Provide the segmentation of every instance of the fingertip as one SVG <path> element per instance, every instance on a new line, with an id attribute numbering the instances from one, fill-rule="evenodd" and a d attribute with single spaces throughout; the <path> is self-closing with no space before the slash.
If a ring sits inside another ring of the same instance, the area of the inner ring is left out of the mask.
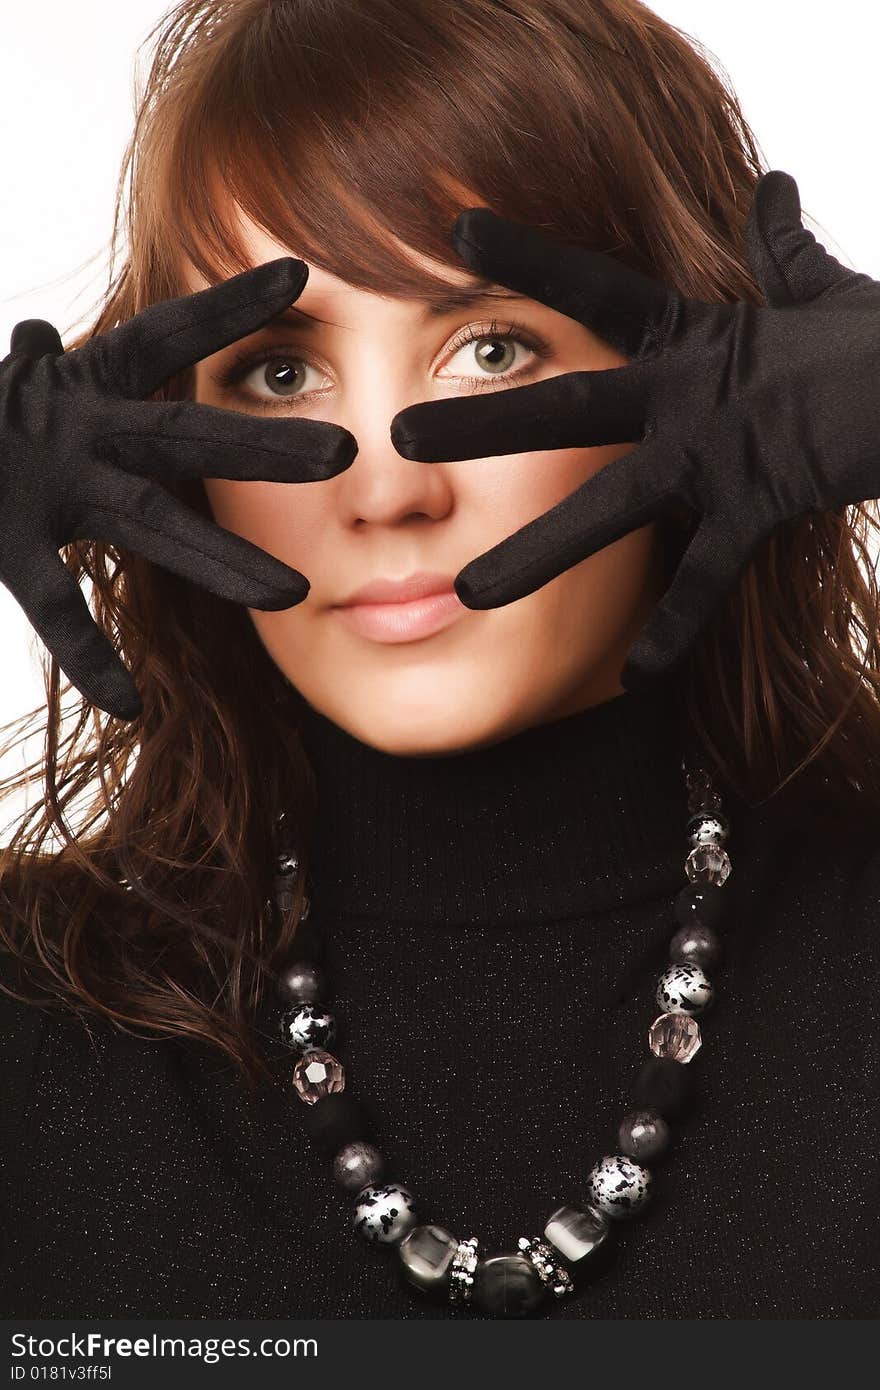
<path id="1" fill-rule="evenodd" d="M 478 240 L 481 232 L 486 230 L 492 224 L 496 216 L 488 207 L 481 205 L 462 210 L 458 215 L 453 226 L 453 237 L 457 239 L 471 239 Z"/>
<path id="2" fill-rule="evenodd" d="M 330 426 L 337 432 L 331 447 L 328 460 L 330 471 L 329 476 L 334 476 L 350 467 L 358 453 L 358 443 L 356 437 L 348 430 L 340 426 Z"/>
<path id="3" fill-rule="evenodd" d="M 91 701 L 113 717 L 126 722 L 133 721 L 142 715 L 144 707 L 142 699 L 137 689 L 126 683 L 119 687 L 118 691 L 105 701 Z"/>
<path id="4" fill-rule="evenodd" d="M 310 591 L 311 585 L 307 578 L 296 570 L 290 570 L 290 580 L 280 588 L 276 588 L 273 594 L 265 594 L 259 601 L 251 602 L 246 606 L 265 611 L 283 611 L 289 608 L 297 606 L 304 601 Z"/>
<path id="5" fill-rule="evenodd" d="M 454 579 L 453 586 L 458 597 L 464 606 L 473 610 L 482 611 L 499 605 L 491 600 L 489 588 L 482 587 L 468 575 L 469 567 L 465 567 Z"/>
<path id="6" fill-rule="evenodd" d="M 395 449 L 402 457 L 414 461 L 418 461 L 418 438 L 412 434 L 404 417 L 405 412 L 400 416 L 395 416 L 392 420 L 390 427 L 390 437 Z"/>
<path id="7" fill-rule="evenodd" d="M 256 268 L 256 277 L 267 293 L 287 296 L 287 302 L 291 302 L 299 296 L 308 279 L 308 265 L 300 259 L 289 256 L 283 256 L 269 261 Z"/>
<path id="8" fill-rule="evenodd" d="M 485 207 L 468 208 L 459 214 L 454 224 L 451 239 L 454 248 L 465 263 L 474 273 L 481 274 L 483 269 L 482 258 L 493 232 L 497 226 L 499 219 L 491 210 Z"/>
<path id="9" fill-rule="evenodd" d="M 635 693 L 645 688 L 647 681 L 644 671 L 635 663 L 625 662 L 620 674 L 620 681 L 625 693 Z"/>
<path id="10" fill-rule="evenodd" d="M 46 355 L 61 355 L 65 350 L 57 329 L 51 322 L 41 319 L 28 319 L 19 322 L 13 327 L 9 349 L 10 353 L 21 353 L 34 360 Z"/>

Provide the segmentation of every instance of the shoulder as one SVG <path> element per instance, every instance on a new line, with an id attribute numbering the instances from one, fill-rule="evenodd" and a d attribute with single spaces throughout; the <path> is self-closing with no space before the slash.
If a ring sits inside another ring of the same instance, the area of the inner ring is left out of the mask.
<path id="1" fill-rule="evenodd" d="M 24 1142 L 35 1082 L 46 1037 L 47 1015 L 41 1007 L 10 995 L 9 989 L 21 989 L 14 961 L 8 954 L 0 953 L 0 1073 L 0 1091 L 3 1095 L 0 1110 L 0 1159 L 6 1187 L 12 1183 L 17 1164 L 25 1150 Z"/>
<path id="2" fill-rule="evenodd" d="M 14 959 L 7 953 L 0 951 L 0 1065 L 12 1063 L 32 1049 L 43 1029 L 46 1016 L 45 1010 L 38 1003 L 18 996 L 28 996 L 31 992 L 21 979 Z"/>
<path id="3" fill-rule="evenodd" d="M 737 886 L 735 893 L 739 913 L 759 921 L 761 936 L 776 922 L 790 949 L 795 949 L 801 961 L 813 954 L 815 964 L 822 956 L 828 969 L 860 961 L 880 970 L 880 811 L 861 805 L 855 796 L 851 804 L 819 797 L 798 798 L 795 793 L 740 812 L 729 847 Z"/>

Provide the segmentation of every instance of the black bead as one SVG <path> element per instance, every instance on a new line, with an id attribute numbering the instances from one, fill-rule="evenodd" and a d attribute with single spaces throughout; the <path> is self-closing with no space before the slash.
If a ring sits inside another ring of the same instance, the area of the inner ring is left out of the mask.
<path id="1" fill-rule="evenodd" d="M 674 904 L 674 915 L 678 923 L 683 926 L 691 926 L 695 921 L 707 927 L 716 927 L 720 924 L 723 914 L 725 900 L 722 886 L 708 881 L 695 881 L 687 884 L 678 894 Z"/>
<path id="2" fill-rule="evenodd" d="M 636 1107 L 655 1109 L 665 1118 L 680 1118 L 691 1109 L 694 1101 L 695 1078 L 691 1063 L 681 1063 L 669 1058 L 652 1056 L 644 1064 L 637 1079 L 635 1090 Z"/>
<path id="3" fill-rule="evenodd" d="M 277 986 L 280 997 L 289 1003 L 308 1002 L 316 1002 L 329 1003 L 332 995 L 327 974 L 318 962 L 302 956 L 296 956 L 278 973 Z"/>
<path id="4" fill-rule="evenodd" d="M 308 1135 L 321 1151 L 331 1155 L 348 1143 L 369 1138 L 372 1133 L 372 1126 L 368 1115 L 361 1103 L 349 1092 L 344 1090 L 328 1094 L 312 1104 L 304 1106 L 304 1123 Z"/>
<path id="5" fill-rule="evenodd" d="M 291 950 L 291 959 L 306 958 L 318 962 L 324 962 L 326 951 L 326 943 L 317 921 L 310 916 L 297 924 L 294 939 Z"/>
<path id="6" fill-rule="evenodd" d="M 524 1255 L 517 1252 L 491 1255 L 479 1260 L 474 1276 L 473 1301 L 482 1311 L 499 1318 L 516 1318 L 528 1316 L 545 1300 L 545 1288 L 531 1261 Z"/>

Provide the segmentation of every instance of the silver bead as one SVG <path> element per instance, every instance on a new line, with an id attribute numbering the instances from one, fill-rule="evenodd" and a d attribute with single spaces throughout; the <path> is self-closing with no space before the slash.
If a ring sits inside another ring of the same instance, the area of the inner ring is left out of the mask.
<path id="1" fill-rule="evenodd" d="M 396 1244 L 417 1224 L 413 1195 L 409 1189 L 397 1182 L 378 1185 L 368 1185 L 358 1194 L 353 1223 L 356 1229 L 369 1243 Z"/>
<path id="2" fill-rule="evenodd" d="M 670 1127 L 664 1118 L 657 1112 L 645 1109 L 629 1111 L 621 1121 L 618 1132 L 618 1143 L 624 1153 L 642 1163 L 649 1163 L 663 1154 L 669 1146 L 671 1135 Z"/>
<path id="3" fill-rule="evenodd" d="M 457 1252 L 459 1244 L 458 1239 L 440 1226 L 428 1224 L 414 1226 L 398 1245 L 404 1278 L 414 1286 L 424 1291 L 448 1290 L 450 1269 Z"/>
<path id="4" fill-rule="evenodd" d="M 337 1184 L 345 1191 L 354 1195 L 369 1185 L 376 1185 L 384 1175 L 385 1160 L 380 1151 L 367 1141 L 357 1140 L 347 1144 L 336 1154 L 333 1164 L 333 1177 Z"/>
<path id="5" fill-rule="evenodd" d="M 714 988 L 699 965 L 677 964 L 669 965 L 659 978 L 656 993 L 656 1002 L 665 1013 L 702 1014 L 710 1007 L 714 997 Z"/>
<path id="6" fill-rule="evenodd" d="M 330 1044 L 335 1036 L 335 1017 L 320 1004 L 312 1003 L 295 1004 L 283 1013 L 280 1023 L 282 1040 L 292 1049 L 304 1052 L 310 1048 L 322 1048 Z"/>
<path id="7" fill-rule="evenodd" d="M 720 886 L 725 882 L 731 871 L 731 862 L 726 850 L 716 845 L 704 844 L 691 849 L 685 861 L 685 868 L 688 878 L 692 881 L 707 881 Z"/>
<path id="8" fill-rule="evenodd" d="M 689 818 L 686 828 L 687 843 L 692 847 L 707 844 L 723 846 L 729 838 L 730 828 L 728 820 L 720 811 L 701 809 Z"/>
<path id="9" fill-rule="evenodd" d="M 558 1252 L 578 1277 L 584 1270 L 589 1270 L 596 1261 L 598 1253 L 606 1249 L 611 1238 L 611 1229 L 607 1216 L 595 1206 L 582 1206 L 570 1203 L 559 1207 L 551 1215 L 544 1228 L 544 1237 Z"/>
<path id="10" fill-rule="evenodd" d="M 717 932 L 710 927 L 694 922 L 679 928 L 670 940 L 670 959 L 677 963 L 697 965 L 704 969 L 711 969 L 717 962 L 721 954 L 721 940 Z"/>
<path id="11" fill-rule="evenodd" d="M 304 1002 L 315 1002 L 329 997 L 329 987 L 326 973 L 317 963 L 304 959 L 292 961 L 278 976 L 277 987 L 280 996 L 291 1003 Z"/>
<path id="12" fill-rule="evenodd" d="M 588 1180 L 589 1201 L 612 1219 L 628 1219 L 638 1214 L 650 1199 L 653 1189 L 653 1177 L 650 1171 L 625 1153 L 604 1156 L 590 1172 Z"/>

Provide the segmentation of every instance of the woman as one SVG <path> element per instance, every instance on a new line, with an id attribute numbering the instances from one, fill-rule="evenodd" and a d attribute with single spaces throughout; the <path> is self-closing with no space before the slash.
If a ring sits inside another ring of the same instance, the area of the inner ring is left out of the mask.
<path id="1" fill-rule="evenodd" d="M 62 668 L 117 718 L 84 715 L 65 739 L 57 660 L 48 675 L 47 795 L 5 854 L 3 1060 L 10 1097 L 3 1143 L 5 1316 L 859 1318 L 877 1312 L 877 593 L 863 566 L 871 492 L 806 513 L 792 479 L 767 467 L 781 504 L 773 530 L 734 579 L 729 533 L 719 568 L 732 583 L 698 630 L 684 610 L 676 668 L 631 691 L 620 678 L 647 621 L 683 573 L 699 493 L 684 489 L 657 513 L 604 536 L 557 505 L 640 451 L 618 418 L 615 440 L 550 437 L 554 416 L 518 415 L 513 387 L 559 391 L 558 378 L 588 372 L 612 375 L 648 357 L 644 334 L 592 331 L 586 293 L 576 298 L 539 277 L 532 296 L 478 270 L 449 241 L 462 209 L 482 207 L 565 246 L 611 252 L 622 266 L 715 307 L 763 300 L 743 248 L 760 161 L 739 107 L 694 45 L 633 0 L 265 4 L 189 0 L 163 21 L 128 160 L 130 248 L 90 334 L 117 368 L 110 430 L 121 493 L 111 517 L 91 476 L 65 540 L 72 578 L 89 574 L 99 628 L 135 678 L 137 706 L 105 647 L 89 649 L 80 629 Z M 542 520 L 540 563 L 515 601 L 465 607 L 452 584 L 461 569 Z M 229 279 L 221 327 L 214 295 L 233 274 L 272 263 L 256 316 L 252 280 Z M 470 433 L 495 430 L 497 452 L 474 456 Z M 163 479 L 139 511 L 131 477 Z M 74 834 L 67 813 L 80 791 L 93 796 Z M 158 430 L 130 402 L 153 391 Z M 200 420 L 212 430 L 209 458 L 192 448 Z M 50 385 L 65 357 L 42 356 L 36 364 Z M 279 442 L 289 441 L 289 487 L 280 487 Z"/>

